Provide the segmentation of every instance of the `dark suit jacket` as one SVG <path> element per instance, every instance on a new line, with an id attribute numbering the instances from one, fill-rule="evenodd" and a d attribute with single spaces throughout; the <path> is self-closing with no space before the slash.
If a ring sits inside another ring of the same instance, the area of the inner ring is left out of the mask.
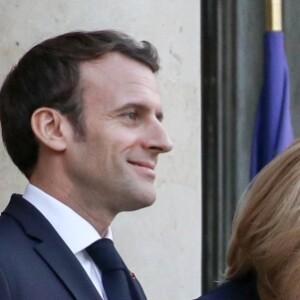
<path id="1" fill-rule="evenodd" d="M 229 281 L 222 284 L 218 287 L 210 292 L 197 299 L 199 300 L 259 300 L 259 297 L 257 293 L 255 276 L 250 274 L 242 278 Z"/>
<path id="2" fill-rule="evenodd" d="M 52 226 L 37 209 L 19 195 L 13 195 L 8 206 L 2 214 L 0 218 L 0 299 L 7 300 L 86 300 L 102 300 L 96 289 L 78 260 Z M 146 299 L 139 289 L 136 289 L 136 299 Z"/>

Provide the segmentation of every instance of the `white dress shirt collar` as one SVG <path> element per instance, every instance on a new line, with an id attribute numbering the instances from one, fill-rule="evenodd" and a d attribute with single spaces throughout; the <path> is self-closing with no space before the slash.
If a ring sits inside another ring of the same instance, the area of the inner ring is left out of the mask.
<path id="1" fill-rule="evenodd" d="M 69 207 L 53 197 L 44 192 L 32 184 L 28 184 L 22 197 L 33 205 L 42 213 L 55 229 L 71 250 L 75 254 L 83 250 L 92 243 L 101 238 L 99 234 L 93 226 Z M 112 233 L 109 226 L 106 238 L 112 239 Z"/>

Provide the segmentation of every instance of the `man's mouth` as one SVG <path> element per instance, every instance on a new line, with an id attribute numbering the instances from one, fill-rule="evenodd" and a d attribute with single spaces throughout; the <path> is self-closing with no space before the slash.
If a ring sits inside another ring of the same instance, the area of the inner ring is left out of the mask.
<path id="1" fill-rule="evenodd" d="M 128 162 L 133 165 L 139 166 L 141 167 L 148 168 L 152 170 L 156 169 L 155 168 L 155 163 L 142 161 L 133 161 L 129 160 Z"/>
<path id="2" fill-rule="evenodd" d="M 132 165 L 138 169 L 138 171 L 142 172 L 142 174 L 153 177 L 155 177 L 155 162 L 142 161 L 128 160 L 128 163 Z"/>

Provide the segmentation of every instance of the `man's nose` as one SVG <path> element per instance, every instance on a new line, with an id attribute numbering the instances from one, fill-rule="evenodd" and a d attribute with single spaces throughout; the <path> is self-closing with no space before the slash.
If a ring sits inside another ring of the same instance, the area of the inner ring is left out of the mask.
<path id="1" fill-rule="evenodd" d="M 161 122 L 159 120 L 155 120 L 149 127 L 148 129 L 149 129 L 148 133 L 145 137 L 145 143 L 147 148 L 155 150 L 160 153 L 165 153 L 171 151 L 173 147 L 173 143 L 164 127 L 163 127 Z"/>

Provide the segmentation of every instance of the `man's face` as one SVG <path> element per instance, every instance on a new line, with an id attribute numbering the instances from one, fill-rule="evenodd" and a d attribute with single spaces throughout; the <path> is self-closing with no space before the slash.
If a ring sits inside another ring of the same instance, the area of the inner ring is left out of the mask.
<path id="1" fill-rule="evenodd" d="M 155 198 L 154 181 L 156 175 L 155 168 L 159 154 L 170 151 L 172 147 L 171 142 L 161 123 L 162 117 L 162 109 L 156 80 L 150 69 L 142 64 L 117 53 L 112 53 L 99 60 L 83 63 L 81 67 L 81 83 L 83 94 L 86 134 L 85 138 L 81 141 L 73 137 L 68 148 L 68 170 L 69 176 L 76 187 L 92 208 L 97 209 L 105 209 L 115 214 L 121 211 L 135 210 L 152 204 Z"/>

